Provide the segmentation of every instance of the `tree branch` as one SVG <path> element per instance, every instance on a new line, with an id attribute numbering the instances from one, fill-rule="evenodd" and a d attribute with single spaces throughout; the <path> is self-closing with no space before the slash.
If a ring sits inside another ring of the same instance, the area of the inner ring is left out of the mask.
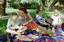
<path id="1" fill-rule="evenodd" d="M 51 7 L 52 7 L 59 1 L 57 0 L 53 2 L 50 6 Z"/>
<path id="2" fill-rule="evenodd" d="M 43 7 L 44 5 L 46 7 L 44 0 L 42 0 Z"/>

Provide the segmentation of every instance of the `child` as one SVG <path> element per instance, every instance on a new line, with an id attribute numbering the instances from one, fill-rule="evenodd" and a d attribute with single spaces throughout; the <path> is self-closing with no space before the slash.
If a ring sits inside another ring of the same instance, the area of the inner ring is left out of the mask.
<path id="1" fill-rule="evenodd" d="M 56 27 L 56 26 L 60 27 L 61 22 L 59 14 L 59 11 L 58 10 L 54 10 L 54 14 L 50 17 L 53 19 L 52 25 Z"/>
<path id="2" fill-rule="evenodd" d="M 7 27 L 6 32 L 14 35 L 14 34 L 17 34 L 23 32 L 24 30 L 27 30 L 22 28 L 22 26 L 20 26 L 22 22 L 21 22 L 21 20 L 18 18 L 18 15 L 16 13 L 12 13 L 12 15 L 11 18 L 8 19 Z M 22 29 L 23 29 L 23 30 Z"/>
<path id="3" fill-rule="evenodd" d="M 49 28 L 47 27 L 49 27 L 45 22 L 45 21 L 41 15 L 41 11 L 39 10 L 35 13 L 37 13 L 34 20 L 37 24 L 43 27 Z"/>

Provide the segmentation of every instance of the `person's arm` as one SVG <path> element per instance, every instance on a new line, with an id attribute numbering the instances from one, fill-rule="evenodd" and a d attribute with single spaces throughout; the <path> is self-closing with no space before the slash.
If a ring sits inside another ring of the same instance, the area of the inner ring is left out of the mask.
<path id="1" fill-rule="evenodd" d="M 51 17 L 54 21 L 54 17 L 55 18 L 53 14 Z"/>
<path id="2" fill-rule="evenodd" d="M 41 15 L 42 22 L 43 21 L 45 21 L 42 17 Z"/>
<path id="3" fill-rule="evenodd" d="M 32 21 L 33 20 L 31 16 L 30 15 L 29 13 L 28 16 L 30 19 L 29 21 L 23 24 L 24 25 L 25 25 Z"/>
<path id="4" fill-rule="evenodd" d="M 61 17 L 59 15 L 59 23 L 61 23 Z"/>
<path id="5" fill-rule="evenodd" d="M 7 28 L 9 28 L 11 27 L 11 18 L 8 19 Z"/>
<path id="6" fill-rule="evenodd" d="M 44 24 L 42 21 L 44 21 L 42 17 L 40 17 L 37 15 L 36 14 L 36 18 L 39 23 Z"/>
<path id="7" fill-rule="evenodd" d="M 34 21 L 33 20 L 30 14 L 28 14 L 28 16 L 30 19 L 28 22 Z"/>
<path id="8" fill-rule="evenodd" d="M 18 30 L 17 32 L 20 33 L 18 32 L 23 32 L 28 29 L 27 28 L 27 27 L 24 26 L 23 28 Z"/>

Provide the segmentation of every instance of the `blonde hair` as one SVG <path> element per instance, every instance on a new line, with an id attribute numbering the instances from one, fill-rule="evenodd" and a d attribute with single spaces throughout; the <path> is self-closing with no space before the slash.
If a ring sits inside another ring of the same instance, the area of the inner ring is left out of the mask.
<path id="1" fill-rule="evenodd" d="M 58 14 L 59 16 L 59 10 L 55 9 L 53 13 L 54 14 Z"/>

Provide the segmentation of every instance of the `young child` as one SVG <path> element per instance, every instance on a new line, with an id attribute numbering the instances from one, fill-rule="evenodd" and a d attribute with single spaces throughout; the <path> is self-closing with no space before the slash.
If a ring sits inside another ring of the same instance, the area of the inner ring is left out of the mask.
<path id="1" fill-rule="evenodd" d="M 53 19 L 52 25 L 56 27 L 58 26 L 59 28 L 61 26 L 61 22 L 59 14 L 59 11 L 58 10 L 54 10 L 54 14 L 50 17 Z"/>
<path id="2" fill-rule="evenodd" d="M 21 21 L 18 17 L 19 16 L 15 13 L 12 13 L 11 19 L 10 17 L 8 20 L 6 32 L 14 35 L 14 34 L 18 34 L 24 31 L 25 29 L 26 31 L 25 27 L 26 28 L 25 26 L 24 30 L 22 26 L 20 26 L 22 22 Z"/>
<path id="3" fill-rule="evenodd" d="M 49 28 L 47 27 L 49 27 L 45 22 L 45 21 L 41 15 L 41 11 L 39 10 L 35 13 L 37 13 L 34 19 L 35 22 L 39 25 L 43 27 Z"/>

